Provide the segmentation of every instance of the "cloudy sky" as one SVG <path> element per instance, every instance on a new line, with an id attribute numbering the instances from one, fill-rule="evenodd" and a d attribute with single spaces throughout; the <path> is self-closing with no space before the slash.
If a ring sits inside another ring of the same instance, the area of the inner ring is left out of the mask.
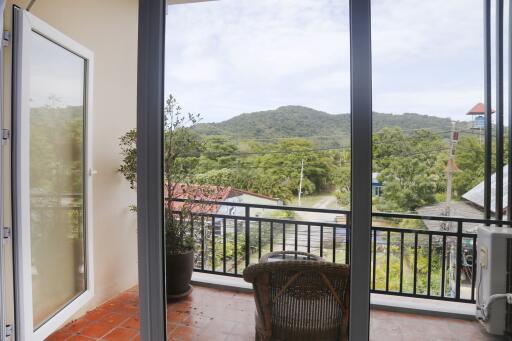
<path id="1" fill-rule="evenodd" d="M 349 21 L 347 0 L 221 0 L 201 3 L 169 6 L 167 19 L 166 60 L 165 84 L 167 93 L 173 93 L 186 111 L 201 113 L 205 122 L 221 121 L 244 112 L 273 109 L 283 105 L 302 105 L 332 113 L 349 113 Z M 373 91 L 373 106 L 375 111 L 392 113 L 415 112 L 466 120 L 465 114 L 475 103 L 483 100 L 482 0 L 374 0 L 372 5 Z"/>

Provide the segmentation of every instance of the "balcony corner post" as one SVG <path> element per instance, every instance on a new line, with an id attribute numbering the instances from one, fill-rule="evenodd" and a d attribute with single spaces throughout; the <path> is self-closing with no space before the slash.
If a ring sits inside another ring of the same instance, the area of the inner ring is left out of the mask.
<path id="1" fill-rule="evenodd" d="M 166 340 L 166 299 L 165 276 L 165 238 L 163 226 L 164 217 L 163 180 L 163 128 L 165 21 L 166 0 L 139 0 L 138 45 L 137 90 L 137 209 L 138 231 L 137 235 L 138 245 L 139 291 L 140 315 L 140 336 L 143 341 Z"/>
<path id="2" fill-rule="evenodd" d="M 349 340 L 369 340 L 370 300 L 370 273 L 371 225 L 372 201 L 371 194 L 372 150 L 372 89 L 371 44 L 371 0 L 350 0 L 350 14 L 351 94 L 351 134 L 352 140 L 351 147 L 352 177 L 351 200 L 352 209 L 350 233 L 350 240 L 353 244 L 350 248 L 350 266 L 351 264 Z"/>

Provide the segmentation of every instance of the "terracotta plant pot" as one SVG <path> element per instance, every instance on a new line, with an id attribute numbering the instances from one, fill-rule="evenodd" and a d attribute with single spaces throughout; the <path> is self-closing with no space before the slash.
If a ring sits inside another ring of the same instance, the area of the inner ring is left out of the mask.
<path id="1" fill-rule="evenodd" d="M 167 299 L 176 299 L 188 296 L 192 290 L 192 288 L 190 284 L 193 271 L 194 259 L 194 253 L 192 250 L 186 253 L 173 255 L 171 254 L 167 254 L 166 263 L 166 277 Z"/>

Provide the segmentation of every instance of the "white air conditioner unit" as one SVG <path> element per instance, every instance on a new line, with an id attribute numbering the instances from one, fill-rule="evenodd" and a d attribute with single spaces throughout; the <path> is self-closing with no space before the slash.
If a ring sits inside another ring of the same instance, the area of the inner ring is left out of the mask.
<path id="1" fill-rule="evenodd" d="M 510 276 L 512 261 L 510 258 L 512 254 L 512 228 L 504 227 L 492 227 L 484 226 L 479 228 L 477 239 L 477 263 L 476 292 L 477 318 L 481 321 L 488 333 L 495 335 L 502 335 L 506 332 L 507 314 L 507 299 L 510 304 L 511 295 L 507 298 L 506 294 L 511 292 L 510 287 L 511 283 L 507 283 L 507 276 Z"/>

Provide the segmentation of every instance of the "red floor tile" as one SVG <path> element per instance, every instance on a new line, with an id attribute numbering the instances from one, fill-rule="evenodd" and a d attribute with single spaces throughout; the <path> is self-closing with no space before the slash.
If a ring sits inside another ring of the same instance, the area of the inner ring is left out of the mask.
<path id="1" fill-rule="evenodd" d="M 112 313 L 105 316 L 101 319 L 101 321 L 109 324 L 115 326 L 119 325 L 130 318 L 125 315 L 122 315 L 118 313 Z"/>
<path id="2" fill-rule="evenodd" d="M 65 340 L 68 341 L 88 341 L 97 340 L 94 338 L 92 338 L 81 335 L 75 335 Z"/>
<path id="3" fill-rule="evenodd" d="M 90 324 L 82 330 L 81 335 L 82 335 L 95 338 L 100 338 L 109 333 L 114 327 L 110 324 L 104 322 L 98 321 L 99 322 L 94 322 Z"/>
<path id="4" fill-rule="evenodd" d="M 91 323 L 91 321 L 84 319 L 80 319 L 73 321 L 65 326 L 61 331 L 64 333 L 74 334 L 79 332 L 85 328 L 85 327 Z"/>
<path id="5" fill-rule="evenodd" d="M 123 328 L 117 328 L 105 336 L 104 335 L 103 340 L 110 341 L 125 341 L 130 340 L 138 335 L 137 331 L 133 329 Z"/>
<path id="6" fill-rule="evenodd" d="M 191 295 L 186 299 L 168 304 L 168 339 L 179 341 L 218 341 L 254 341 L 254 318 L 255 306 L 252 294 L 227 291 L 202 287 L 195 287 Z M 453 341 L 484 341 L 491 340 L 476 322 L 400 313 L 372 309 L 371 320 L 371 341 L 401 340 L 428 341 L 448 340 Z M 139 319 L 138 296 L 136 289 L 130 289 L 119 296 L 89 312 L 83 317 L 70 323 L 48 338 L 49 341 L 74 340 L 82 341 L 101 340 L 116 340 L 131 341 L 140 339 L 139 333 L 140 325 Z"/>
<path id="7" fill-rule="evenodd" d="M 47 341 L 64 341 L 74 335 L 72 334 L 66 333 L 59 331 L 49 336 L 46 340 Z"/>
<path id="8" fill-rule="evenodd" d="M 127 328 L 129 328 L 139 330 L 140 328 L 140 321 L 138 317 L 130 317 L 129 319 L 124 322 L 123 322 L 121 326 Z"/>

